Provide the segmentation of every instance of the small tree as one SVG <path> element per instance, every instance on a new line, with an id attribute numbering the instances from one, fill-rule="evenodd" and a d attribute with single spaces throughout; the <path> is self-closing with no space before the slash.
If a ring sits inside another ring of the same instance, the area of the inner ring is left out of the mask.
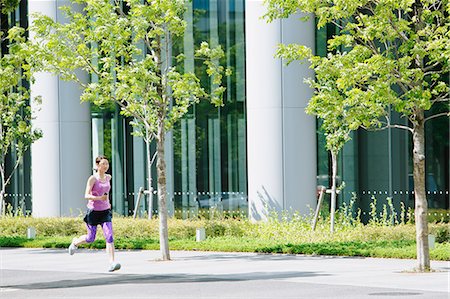
<path id="1" fill-rule="evenodd" d="M 34 24 L 37 46 L 41 48 L 41 55 L 47 62 L 47 70 L 60 74 L 63 79 L 78 81 L 84 89 L 81 99 L 100 105 L 114 103 L 120 106 L 122 114 L 134 118 L 132 123 L 135 127 L 138 135 L 142 136 L 147 146 L 147 167 L 149 178 L 152 159 L 149 149 L 150 141 L 156 139 L 157 179 L 160 229 L 160 247 L 163 260 L 170 260 L 168 243 L 166 174 L 165 153 L 165 140 L 167 131 L 172 129 L 174 123 L 184 115 L 192 104 L 208 96 L 194 73 L 184 73 L 171 65 L 172 60 L 171 47 L 173 39 L 182 37 L 185 29 L 185 22 L 183 18 L 186 2 L 181 0 L 142 1 L 138 0 L 111 1 L 107 0 L 72 0 L 74 4 L 82 4 L 83 12 L 75 12 L 71 6 L 62 8 L 69 21 L 64 24 L 58 24 L 48 17 L 37 14 Z M 224 54 L 220 48 L 210 49 L 207 43 L 202 44 L 196 55 L 204 57 L 208 75 L 217 86 L 211 96 L 212 103 L 218 106 L 222 105 L 222 94 L 225 89 L 220 86 L 224 69 L 217 62 Z M 87 72 L 95 79 L 88 84 L 78 80 L 76 73 L 79 68 Z M 148 188 L 152 190 L 150 179 Z M 176 59 L 183 59 L 182 54 Z"/>
<path id="2" fill-rule="evenodd" d="M 419 272 L 430 270 L 428 239 L 427 204 L 425 182 L 425 122 L 436 117 L 449 116 L 449 89 L 448 82 L 450 54 L 449 48 L 450 40 L 450 6 L 448 1 L 420 0 L 392 1 L 393 0 L 363 1 L 346 0 L 342 1 L 311 1 L 307 0 L 291 1 L 267 0 L 268 11 L 265 17 L 270 21 L 276 18 L 283 18 L 300 11 L 317 15 L 319 28 L 328 23 L 333 23 L 341 32 L 328 41 L 330 51 L 344 47 L 350 50 L 340 64 L 342 71 L 339 81 L 340 89 L 350 94 L 354 101 L 367 101 L 381 104 L 385 109 L 384 116 L 386 120 L 383 128 L 392 127 L 404 129 L 412 133 L 413 145 L 412 153 L 413 161 L 417 255 Z M 409 121 L 407 125 L 391 123 L 390 116 L 391 107 Z M 430 109 L 435 106 L 439 112 L 432 114 Z"/>
<path id="3" fill-rule="evenodd" d="M 0 215 L 4 214 L 6 188 L 19 165 L 22 160 L 24 154 L 33 142 L 40 138 L 42 134 L 38 129 L 33 129 L 31 123 L 33 116 L 32 110 L 29 104 L 30 100 L 30 95 L 29 91 L 23 83 L 32 79 L 32 68 L 27 60 L 31 55 L 24 36 L 24 29 L 19 27 L 12 27 L 5 38 L 1 37 L 2 41 L 7 41 L 9 44 L 7 53 L 1 53 L 0 64 L 0 173 L 1 179 L 0 202 Z M 13 149 L 14 153 L 12 163 L 13 166 L 8 173 L 6 166 L 6 159 Z M 38 104 L 40 101 L 40 97 L 34 99 Z"/>
<path id="4" fill-rule="evenodd" d="M 342 62 L 346 60 L 346 56 L 340 53 L 333 54 L 329 54 L 325 57 L 314 56 L 309 48 L 299 45 L 280 45 L 276 56 L 284 59 L 288 65 L 295 60 L 301 60 L 308 59 L 310 63 L 310 67 L 315 70 L 315 79 L 310 78 L 306 80 L 314 90 L 314 95 L 310 100 L 306 109 L 306 113 L 315 115 L 322 120 L 321 126 L 326 138 L 326 148 L 330 152 L 332 160 L 332 172 L 330 226 L 330 231 L 334 233 L 334 220 L 336 204 L 337 190 L 337 181 L 336 183 L 338 165 L 337 161 L 339 152 L 348 140 L 349 142 L 351 132 L 363 126 L 368 127 L 379 126 L 378 117 L 384 114 L 383 106 L 373 102 L 362 100 L 356 101 L 349 90 L 342 89 L 341 80 L 343 76 Z"/>

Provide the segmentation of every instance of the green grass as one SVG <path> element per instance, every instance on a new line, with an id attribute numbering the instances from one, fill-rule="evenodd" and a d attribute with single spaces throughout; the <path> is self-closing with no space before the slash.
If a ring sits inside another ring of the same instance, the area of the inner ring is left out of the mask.
<path id="1" fill-rule="evenodd" d="M 245 252 L 295 254 L 318 255 L 349 256 L 413 259 L 416 257 L 416 249 L 415 242 L 410 240 L 396 241 L 370 241 L 366 242 L 360 241 L 305 243 L 280 243 L 274 240 L 266 240 L 244 237 L 245 238 L 229 237 L 213 237 L 201 242 L 196 242 L 193 238 L 187 239 L 178 239 L 170 241 L 169 246 L 171 250 L 209 251 L 228 252 Z M 0 247 L 52 248 L 67 248 L 71 241 L 71 237 L 41 237 L 31 240 L 24 237 L 0 237 Z M 159 241 L 155 239 L 141 239 L 119 238 L 115 240 L 115 245 L 117 249 L 136 249 L 159 250 Z M 430 250 L 430 256 L 432 260 L 450 260 L 450 243 L 446 242 L 441 244 L 437 243 L 435 249 Z M 81 246 L 82 248 L 99 249 L 105 248 L 105 241 L 100 239 L 91 244 L 86 244 Z"/>
<path id="2" fill-rule="evenodd" d="M 330 234 L 328 219 L 320 220 L 315 231 L 311 231 L 310 218 L 286 214 L 281 217 L 273 216 L 266 222 L 253 223 L 245 219 L 203 219 L 189 220 L 169 219 L 169 246 L 171 250 L 199 250 L 206 251 L 274 253 L 320 255 L 355 256 L 389 258 L 407 258 L 412 259 L 416 258 L 415 227 L 412 223 L 390 225 L 376 221 L 368 225 L 364 225 L 358 221 L 351 221 L 344 217 L 337 217 L 334 234 Z M 81 218 L 39 218 L 7 216 L 0 218 L 0 247 L 68 248 L 73 237 L 86 233 L 84 224 Z M 114 216 L 113 221 L 116 249 L 138 249 L 159 250 L 159 237 L 158 220 L 136 219 Z M 432 260 L 450 260 L 450 228 L 448 223 L 429 224 L 430 233 L 436 234 L 436 247 L 429 252 Z M 83 248 L 100 249 L 106 248 L 101 229 L 98 229 L 97 239 L 94 243 L 83 245 Z M 201 242 L 195 242 L 196 228 L 205 227 L 207 239 Z M 31 226 L 37 230 L 37 238 L 32 240 L 26 239 L 26 229 Z"/>

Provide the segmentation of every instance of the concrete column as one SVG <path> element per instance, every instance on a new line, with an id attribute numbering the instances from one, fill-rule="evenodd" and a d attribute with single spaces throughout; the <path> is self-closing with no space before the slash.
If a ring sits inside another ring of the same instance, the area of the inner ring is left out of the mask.
<path id="1" fill-rule="evenodd" d="M 93 169 L 94 167 L 94 162 L 97 156 L 105 154 L 104 153 L 104 122 L 103 118 L 92 118 L 92 131 L 91 129 L 92 135 L 92 159 Z"/>
<path id="2" fill-rule="evenodd" d="M 166 134 L 165 149 L 166 171 L 166 185 L 167 195 L 166 204 L 169 217 L 173 217 L 175 213 L 174 198 L 174 156 L 173 135 L 173 131 L 171 131 Z"/>
<path id="3" fill-rule="evenodd" d="M 80 104 L 81 88 L 72 82 L 62 82 L 57 76 L 46 73 L 36 74 L 36 81 L 31 87 L 31 97 L 42 96 L 41 110 L 34 122 L 34 126 L 43 130 L 43 138 L 37 141 L 31 148 L 32 164 L 32 202 L 33 216 L 38 217 L 67 216 L 77 216 L 85 207 L 84 192 L 87 179 L 91 172 L 91 130 L 89 104 Z M 64 21 L 58 7 L 70 4 L 70 1 L 49 1 L 29 0 L 28 7 L 31 25 L 33 13 L 38 12 L 49 16 L 58 21 Z M 78 76 L 87 81 L 89 77 L 84 72 Z M 33 32 L 29 35 L 33 39 Z"/>
<path id="4" fill-rule="evenodd" d="M 246 57 L 247 111 L 248 175 L 249 217 L 254 220 L 264 220 L 271 210 L 279 211 L 292 209 L 304 213 L 309 213 L 309 206 L 313 208 L 316 202 L 316 149 L 315 118 L 308 115 L 303 111 L 312 95 L 312 91 L 307 84 L 303 83 L 304 78 L 312 77 L 313 73 L 307 66 L 294 63 L 287 67 L 278 59 L 274 58 L 278 43 L 298 43 L 313 47 L 315 32 L 314 21 L 302 22 L 297 15 L 285 20 L 277 20 L 269 24 L 259 18 L 266 12 L 262 0 L 251 0 L 246 2 Z"/>
<path id="5" fill-rule="evenodd" d="M 134 136 L 132 137 L 133 143 L 133 180 L 134 184 L 133 188 L 135 204 L 138 198 L 138 190 L 142 187 L 146 190 L 148 185 L 145 177 L 145 173 L 147 165 L 146 164 L 146 159 L 145 144 L 142 137 Z M 145 209 L 147 198 L 145 195 L 141 200 L 140 206 L 138 207 L 138 211 L 142 210 L 144 211 Z"/>

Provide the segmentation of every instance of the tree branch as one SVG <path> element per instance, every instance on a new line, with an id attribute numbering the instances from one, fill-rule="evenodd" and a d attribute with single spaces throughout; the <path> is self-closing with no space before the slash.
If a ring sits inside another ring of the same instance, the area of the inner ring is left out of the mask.
<path id="1" fill-rule="evenodd" d="M 343 30 L 344 27 L 340 24 L 337 22 L 333 20 L 331 23 L 341 30 Z"/>
<path id="2" fill-rule="evenodd" d="M 394 71 L 398 74 L 399 78 L 398 76 L 399 81 L 398 79 L 397 83 L 400 88 L 401 88 L 405 95 L 409 90 L 408 87 L 410 86 L 405 85 L 405 83 L 400 81 L 401 75 L 401 73 L 397 70 Z"/>
<path id="3" fill-rule="evenodd" d="M 426 76 L 434 74 L 440 74 L 448 72 L 448 71 L 443 69 L 441 70 L 430 71 L 424 72 L 424 76 Z"/>
<path id="4" fill-rule="evenodd" d="M 389 22 L 394 30 L 401 38 L 402 39 L 406 42 L 410 41 L 409 40 L 407 36 L 402 32 L 401 33 L 395 25 L 392 19 L 392 18 L 389 17 Z"/>
<path id="5" fill-rule="evenodd" d="M 384 130 L 388 128 L 396 128 L 411 131 L 409 132 L 413 133 L 413 129 L 407 126 L 401 125 L 392 125 L 390 119 L 391 118 L 387 115 L 385 115 L 386 121 L 386 125 L 383 127 L 375 129 L 371 129 L 371 130 L 378 131 Z"/>
<path id="6" fill-rule="evenodd" d="M 150 164 L 154 164 L 153 163 L 157 155 L 157 152 L 155 152 L 151 160 Z M 152 135 L 154 135 L 153 133 Z"/>
<path id="7" fill-rule="evenodd" d="M 138 114 L 128 109 L 128 108 L 123 102 L 118 100 L 115 96 L 112 96 L 114 102 L 118 104 L 121 108 L 129 113 L 134 117 L 142 121 L 144 121 L 144 119 Z"/>
<path id="8" fill-rule="evenodd" d="M 390 128 L 396 128 L 406 130 L 412 133 L 413 133 L 413 129 L 409 127 L 401 125 L 391 125 L 385 124 L 387 125 L 379 128 L 370 128 L 363 126 L 361 127 L 368 131 L 381 131 Z"/>
<path id="9" fill-rule="evenodd" d="M 433 104 L 439 102 L 448 102 L 450 101 L 449 94 L 450 93 L 446 93 L 442 95 L 431 101 Z"/>
<path id="10" fill-rule="evenodd" d="M 411 131 L 409 132 L 413 133 L 413 129 L 407 126 L 399 125 L 389 125 L 389 128 L 396 128 Z"/>
<path id="11" fill-rule="evenodd" d="M 78 45 L 72 40 L 65 36 L 65 40 L 69 47 L 73 49 L 73 52 L 78 54 L 78 56 L 82 58 L 85 63 L 88 67 L 90 69 L 98 76 L 100 77 L 100 72 L 98 72 L 98 71 L 89 60 L 88 58 L 83 55 L 82 55 L 77 51 Z M 88 43 L 84 42 L 83 38 L 80 33 L 78 36 L 79 37 L 81 42 L 86 45 L 87 44 L 88 49 L 90 44 L 91 43 Z M 60 73 L 64 73 L 62 72 L 60 71 Z"/>
<path id="12" fill-rule="evenodd" d="M 92 63 L 85 57 L 83 56 L 81 56 L 87 65 L 96 75 L 100 77 L 100 72 L 97 71 L 99 70 L 96 70 Z"/>
<path id="13" fill-rule="evenodd" d="M 2 186 L 5 186 L 4 181 L 5 177 L 5 173 L 4 169 L 5 171 L 4 164 L 4 159 L 2 159 L 2 163 L 0 163 L 0 171 Z"/>
<path id="14" fill-rule="evenodd" d="M 439 64 L 441 63 L 437 62 L 433 64 L 423 68 L 422 70 L 424 73 L 428 72 L 428 71 L 433 69 L 438 66 L 439 66 Z"/>
<path id="15" fill-rule="evenodd" d="M 122 1 L 114 0 L 114 2 L 118 10 L 119 16 L 125 17 L 126 15 L 123 10 L 121 6 L 121 3 L 120 2 Z"/>
<path id="16" fill-rule="evenodd" d="M 9 176 L 5 182 L 4 184 L 5 188 L 9 183 L 15 171 L 18 167 L 20 163 L 20 161 L 22 157 L 23 156 L 19 156 L 19 158 L 17 159 L 15 164 L 12 170 L 11 171 Z"/>
<path id="17" fill-rule="evenodd" d="M 450 114 L 450 112 L 441 112 L 443 113 L 439 113 L 428 117 L 424 119 L 424 123 L 425 122 L 432 119 L 443 116 L 449 116 Z"/>

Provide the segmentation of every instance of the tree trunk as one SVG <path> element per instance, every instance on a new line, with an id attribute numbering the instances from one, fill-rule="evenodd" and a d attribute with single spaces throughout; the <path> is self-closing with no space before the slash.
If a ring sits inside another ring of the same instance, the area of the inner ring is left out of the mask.
<path id="1" fill-rule="evenodd" d="M 336 189 L 337 165 L 337 153 L 331 151 L 332 161 L 332 176 L 331 197 L 331 201 L 330 206 L 331 204 L 330 215 L 330 230 L 332 234 L 334 231 L 334 226 L 335 218 L 334 220 L 336 205 Z"/>
<path id="2" fill-rule="evenodd" d="M 4 196 L 6 191 L 5 172 L 4 174 L 5 166 L 4 159 L 3 157 L 0 167 L 1 182 L 0 195 L 0 217 L 4 216 L 5 211 L 5 207 Z"/>
<path id="3" fill-rule="evenodd" d="M 415 204 L 415 215 L 416 235 L 417 257 L 418 265 L 417 270 L 422 272 L 430 270 L 430 263 L 428 237 L 427 205 L 425 181 L 425 134 L 424 111 L 420 110 L 417 114 L 413 129 L 413 168 Z"/>
<path id="4" fill-rule="evenodd" d="M 4 216 L 5 210 L 5 206 L 4 197 L 5 191 L 2 189 L 0 192 L 0 217 Z"/>
<path id="5" fill-rule="evenodd" d="M 148 198 L 148 219 L 152 219 L 153 213 L 153 196 L 152 177 L 151 168 L 152 162 L 152 158 L 150 150 L 150 145 L 151 141 L 150 134 L 148 129 L 146 129 L 146 136 L 145 141 L 146 145 L 147 157 L 147 171 L 148 175 L 147 185 L 148 185 L 147 189 L 149 193 Z"/>
<path id="6" fill-rule="evenodd" d="M 158 200 L 159 222 L 160 244 L 160 249 L 162 256 L 162 260 L 170 260 L 169 246 L 168 241 L 168 214 L 166 202 L 166 167 L 164 150 L 165 138 L 165 133 L 164 122 L 165 121 L 161 120 L 158 130 L 157 145 L 157 171 L 158 177 L 157 181 L 158 187 Z"/>

